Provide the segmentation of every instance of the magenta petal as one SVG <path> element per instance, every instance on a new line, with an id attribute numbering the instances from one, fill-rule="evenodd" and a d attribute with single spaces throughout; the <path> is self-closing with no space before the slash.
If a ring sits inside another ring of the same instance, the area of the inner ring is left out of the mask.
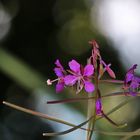
<path id="1" fill-rule="evenodd" d="M 129 92 L 131 96 L 136 96 L 137 94 L 137 92 L 131 91 Z"/>
<path id="2" fill-rule="evenodd" d="M 129 73 L 127 73 L 126 76 L 126 83 L 127 83 L 133 79 L 134 75 L 135 74 Z"/>
<path id="3" fill-rule="evenodd" d="M 87 76 L 91 76 L 93 74 L 94 70 L 94 69 L 93 65 L 89 64 L 85 66 L 84 70 L 84 74 L 82 75 Z"/>
<path id="4" fill-rule="evenodd" d="M 65 75 L 64 81 L 66 85 L 70 85 L 71 86 L 75 84 L 77 80 L 77 77 L 72 75 L 67 75 L 66 77 Z"/>
<path id="5" fill-rule="evenodd" d="M 73 60 L 69 62 L 69 66 L 71 70 L 77 73 L 80 73 L 80 65 L 77 61 Z"/>
<path id="6" fill-rule="evenodd" d="M 55 62 L 55 63 L 57 67 L 61 68 L 61 70 L 65 70 L 64 69 L 59 60 L 58 58 Z"/>
<path id="7" fill-rule="evenodd" d="M 94 91 L 95 87 L 94 84 L 88 81 L 85 81 L 84 83 L 84 87 L 86 91 L 86 92 L 90 93 Z"/>
<path id="8" fill-rule="evenodd" d="M 139 83 L 137 81 L 133 80 L 130 85 L 130 88 L 135 89 L 139 87 Z"/>
<path id="9" fill-rule="evenodd" d="M 102 113 L 102 106 L 101 99 L 97 99 L 96 102 L 96 113 L 97 115 L 101 115 Z"/>
<path id="10" fill-rule="evenodd" d="M 62 77 L 63 75 L 61 68 L 54 68 L 54 71 L 55 73 L 58 77 Z"/>
<path id="11" fill-rule="evenodd" d="M 56 91 L 57 93 L 61 92 L 64 88 L 64 82 L 58 82 L 56 85 Z"/>
<path id="12" fill-rule="evenodd" d="M 140 77 L 136 76 L 133 78 L 135 78 L 135 82 L 136 80 L 139 84 L 140 82 Z"/>
<path id="13" fill-rule="evenodd" d="M 134 75 L 134 71 L 137 67 L 137 64 L 135 64 L 126 72 L 129 73 L 133 73 Z"/>

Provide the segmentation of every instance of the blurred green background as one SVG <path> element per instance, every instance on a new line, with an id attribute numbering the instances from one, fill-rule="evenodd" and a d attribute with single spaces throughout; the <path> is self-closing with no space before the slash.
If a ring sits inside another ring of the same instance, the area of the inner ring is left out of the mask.
<path id="1" fill-rule="evenodd" d="M 53 71 L 55 59 L 58 59 L 62 62 L 63 66 L 67 68 L 68 61 L 74 59 L 83 64 L 86 64 L 87 59 L 91 53 L 91 49 L 88 43 L 89 40 L 95 39 L 99 43 L 102 56 L 106 62 L 112 64 L 112 68 L 116 74 L 117 79 L 123 79 L 125 74 L 126 68 L 130 67 L 132 63 L 139 63 L 139 47 L 134 48 L 139 45 L 139 40 L 138 36 L 140 32 L 139 26 L 140 28 L 139 12 L 135 7 L 136 5 L 140 7 L 140 2 L 128 0 L 122 3 L 120 1 L 112 3 L 108 0 L 101 1 L 95 0 L 41 0 L 0 0 L 0 73 L 1 101 L 4 100 L 35 110 L 49 114 L 55 117 L 69 121 L 76 124 L 80 123 L 86 119 L 87 107 L 87 102 L 83 102 L 55 105 L 46 105 L 47 100 L 64 99 L 70 97 L 87 97 L 86 93 L 82 92 L 76 96 L 74 89 L 66 89 L 63 93 L 57 94 L 55 92 L 55 85 L 47 87 L 46 82 L 47 79 L 55 79 L 55 75 Z M 50 138 L 42 137 L 43 132 L 61 131 L 69 128 L 49 121 L 45 121 L 41 119 L 6 107 L 1 104 L 0 111 L 0 140 L 47 140 L 45 139 L 61 140 L 65 139 L 69 140 L 74 139 L 85 140 L 85 132 L 79 130 L 63 136 Z M 123 107 L 111 115 L 111 118 L 117 122 L 127 122 L 128 126 L 124 129 L 116 129 L 104 119 L 99 121 L 98 122 L 96 127 L 100 130 L 111 131 L 134 131 L 140 127 L 139 116 L 140 118 L 139 107 L 139 100 L 137 99 Z M 124 100 L 126 97 L 112 97 L 103 100 L 105 113 L 107 112 Z M 115 86 L 111 84 L 101 84 L 102 95 L 113 92 L 120 91 L 121 87 L 120 85 Z M 121 137 L 116 137 L 100 135 L 95 133 L 92 139 L 103 140 L 119 140 Z M 119 13 L 123 8 L 122 16 L 117 16 L 116 11 Z M 137 12 L 138 18 L 133 15 L 133 10 Z M 131 138 L 137 140 L 140 138 L 139 136 Z M 112 9 L 114 8 L 118 9 L 114 12 Z M 109 78 L 106 74 L 104 78 Z M 128 9 L 131 14 L 130 15 L 127 11 Z M 112 6 L 118 6 L 117 8 Z"/>

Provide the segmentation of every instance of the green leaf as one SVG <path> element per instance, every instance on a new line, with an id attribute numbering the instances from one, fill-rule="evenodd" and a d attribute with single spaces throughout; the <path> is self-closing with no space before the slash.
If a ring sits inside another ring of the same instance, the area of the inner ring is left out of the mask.
<path id="1" fill-rule="evenodd" d="M 0 49 L 0 70 L 11 78 L 15 81 L 20 85 L 29 90 L 31 90 L 41 87 L 43 87 L 43 83 L 40 81 L 44 81 L 42 76 L 26 64 L 15 57 L 8 52 L 4 50 L 1 47 Z"/>

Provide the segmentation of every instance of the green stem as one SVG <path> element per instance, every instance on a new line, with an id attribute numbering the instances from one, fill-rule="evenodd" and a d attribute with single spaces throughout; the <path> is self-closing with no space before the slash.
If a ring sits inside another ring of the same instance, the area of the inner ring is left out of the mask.
<path id="1" fill-rule="evenodd" d="M 94 99 L 92 103 L 94 106 L 94 111 L 90 111 L 94 114 L 92 115 L 95 116 L 90 122 L 90 130 L 92 130 L 87 133 L 89 133 L 88 138 L 88 140 L 91 140 L 93 133 L 96 120 L 96 101 L 98 97 L 98 73 L 97 68 L 96 66 L 95 75 L 95 101 Z"/>
<path id="2" fill-rule="evenodd" d="M 38 112 L 28 109 L 27 109 L 23 107 L 21 107 L 17 105 L 4 101 L 2 103 L 5 105 L 15 109 L 29 114 L 43 118 L 49 120 L 63 124 L 74 127 L 77 126 L 73 124 L 63 120 L 55 118 L 46 114 Z M 83 130 L 90 131 L 84 128 L 79 128 Z"/>
<path id="3" fill-rule="evenodd" d="M 91 115 L 92 117 L 93 112 L 91 111 L 93 108 L 93 102 L 95 97 L 93 97 L 93 95 L 88 94 L 90 95 L 88 95 L 90 99 L 91 98 L 93 100 L 88 100 L 88 108 L 87 117 L 88 119 Z M 87 128 L 89 130 L 91 130 L 90 127 L 91 129 L 91 125 L 92 121 L 91 119 L 88 123 Z M 87 140 L 88 140 L 90 133 L 91 132 L 87 132 Z M 91 96 L 92 96 L 92 97 L 91 97 Z"/>
<path id="4" fill-rule="evenodd" d="M 47 133 L 43 133 L 43 136 L 55 136 L 64 135 L 74 131 L 80 128 L 91 120 L 94 116 L 91 117 L 87 120 L 76 126 L 64 131 L 59 132 Z"/>
<path id="5" fill-rule="evenodd" d="M 101 82 L 105 83 L 109 83 L 122 84 L 125 82 L 121 80 L 115 80 L 109 79 L 111 80 L 108 79 L 106 80 L 99 80 L 99 82 L 103 83 Z"/>
<path id="6" fill-rule="evenodd" d="M 140 134 L 140 128 L 136 130 L 127 134 L 126 132 L 127 136 L 126 134 L 125 137 L 124 137 L 120 140 L 127 140 L 134 136 L 139 136 Z"/>
<path id="7" fill-rule="evenodd" d="M 53 121 L 63 124 L 74 127 L 76 127 L 76 125 L 62 120 L 48 116 L 48 115 L 38 112 L 28 109 L 24 108 L 8 102 L 4 101 L 3 100 L 3 104 L 10 107 L 20 111 L 22 111 L 26 113 L 40 117 Z M 101 131 L 94 129 L 95 132 L 100 133 L 106 135 L 122 136 L 128 135 L 132 132 L 111 132 Z M 128 103 L 129 102 L 136 98 L 135 96 L 134 98 L 132 98 L 126 99 L 126 100 L 122 102 L 114 108 L 107 113 L 107 115 L 109 115 L 117 110 Z M 86 131 L 92 131 L 94 130 L 82 128 L 78 128 Z M 96 121 L 97 121 L 103 118 L 104 117 L 99 117 L 101 118 L 97 118 Z"/>
<path id="8" fill-rule="evenodd" d="M 135 136 L 136 136 L 140 135 L 140 129 L 138 129 L 138 130 L 130 132 L 110 132 L 104 131 L 94 130 L 95 132 L 100 134 L 112 136 L 126 136 L 124 137 L 128 136 L 126 137 L 130 136 L 128 137 L 132 136 L 130 137 Z M 138 132 L 139 132 L 139 133 L 138 134 Z"/>

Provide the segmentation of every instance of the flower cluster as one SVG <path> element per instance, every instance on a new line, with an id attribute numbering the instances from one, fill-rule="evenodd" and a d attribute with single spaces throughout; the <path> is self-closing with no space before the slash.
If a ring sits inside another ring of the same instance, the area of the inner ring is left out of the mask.
<path id="1" fill-rule="evenodd" d="M 58 78 L 54 80 L 50 80 L 50 79 L 47 80 L 47 84 L 50 85 L 54 82 L 57 81 L 56 87 L 56 91 L 57 93 L 62 91 L 63 90 L 65 86 L 72 86 L 76 85 L 76 93 L 78 93 L 84 88 L 87 93 L 91 93 L 94 91 L 95 87 L 92 81 L 95 73 L 95 67 L 98 65 L 97 62 L 99 59 L 99 64 L 98 79 L 100 79 L 102 75 L 103 75 L 105 71 L 107 71 L 109 75 L 113 78 L 115 78 L 115 74 L 111 68 L 110 69 L 111 64 L 106 64 L 103 60 L 100 54 L 99 47 L 95 40 L 89 42 L 92 46 L 93 47 L 92 52 L 92 54 L 90 58 L 89 59 L 89 63 L 84 67 L 75 60 L 74 59 L 69 62 L 68 64 L 70 69 L 69 70 L 65 70 L 63 66 L 61 64 L 59 60 L 57 59 L 55 63 L 56 67 L 55 66 L 54 71 L 56 75 Z"/>
<path id="2" fill-rule="evenodd" d="M 57 77 L 57 79 L 53 80 L 48 79 L 47 82 L 48 85 L 51 85 L 52 83 L 57 81 L 56 87 L 56 91 L 57 93 L 62 91 L 64 88 L 65 87 L 70 87 L 75 86 L 76 88 L 76 93 L 79 93 L 83 88 L 87 93 L 91 93 L 95 92 L 95 97 L 94 95 L 95 101 L 95 111 L 96 115 L 102 117 L 106 118 L 109 122 L 118 127 L 123 125 L 119 125 L 117 124 L 104 113 L 102 101 L 102 97 L 98 84 L 105 72 L 107 72 L 111 79 L 112 78 L 114 79 L 109 81 L 113 82 L 117 82 L 120 80 L 113 80 L 116 78 L 115 74 L 111 68 L 111 64 L 106 64 L 104 60 L 102 58 L 100 54 L 99 46 L 94 39 L 88 43 L 90 44 L 92 48 L 92 52 L 91 55 L 88 60 L 87 64 L 84 66 L 83 66 L 73 59 L 72 60 L 68 62 L 69 69 L 65 70 L 64 68 L 58 59 L 57 59 L 55 63 L 56 67 L 55 66 L 54 71 Z M 125 80 L 120 82 L 123 83 L 123 88 L 130 96 L 134 96 L 137 95 L 137 91 L 139 90 L 140 86 L 140 77 L 136 76 L 134 72 L 137 66 L 135 63 L 129 70 L 128 70 L 124 79 Z"/>
<path id="3" fill-rule="evenodd" d="M 95 86 L 94 84 L 97 80 L 101 79 L 106 70 L 107 72 L 111 78 L 116 78 L 115 74 L 111 68 L 110 69 L 111 64 L 106 64 L 104 60 L 102 58 L 100 54 L 99 47 L 95 40 L 93 40 L 88 43 L 92 46 L 92 53 L 90 57 L 86 66 L 84 67 L 75 60 L 73 59 L 68 63 L 69 69 L 67 70 L 65 70 L 58 59 L 57 59 L 55 63 L 56 67 L 55 66 L 54 71 L 57 77 L 57 79 L 53 80 L 48 79 L 47 82 L 48 85 L 51 85 L 52 83 L 57 81 L 56 87 L 56 91 L 57 93 L 61 92 L 64 88 L 64 87 L 71 86 L 75 86 L 76 88 L 76 93 L 78 93 L 84 88 L 87 93 L 91 93 L 94 92 L 95 88 Z M 101 100 L 101 96 L 98 96 L 97 100 L 96 98 L 96 114 L 98 115 L 102 115 L 103 113 L 102 109 L 103 109 Z M 95 79 L 95 72 L 97 77 L 96 81 L 93 79 Z M 94 80 L 94 83 L 93 82 Z M 98 95 L 98 92 L 97 93 Z"/>

